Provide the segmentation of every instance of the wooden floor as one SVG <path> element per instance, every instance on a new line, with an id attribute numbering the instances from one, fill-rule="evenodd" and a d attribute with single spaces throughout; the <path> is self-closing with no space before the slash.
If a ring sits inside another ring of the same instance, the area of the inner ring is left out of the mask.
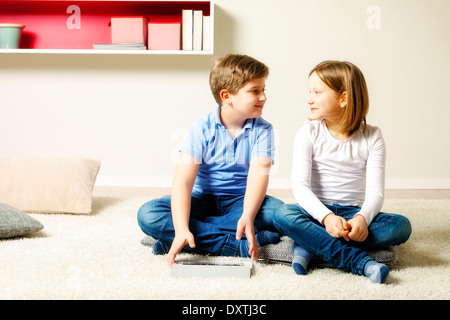
<path id="1" fill-rule="evenodd" d="M 105 187 L 95 186 L 93 193 L 94 196 L 127 197 L 138 196 L 159 197 L 170 194 L 171 190 L 170 188 L 156 188 L 134 187 Z M 424 190 L 420 189 L 390 189 L 385 191 L 385 198 L 390 199 L 450 199 L 450 189 L 440 189 L 434 190 L 428 189 Z M 267 194 L 277 197 L 291 197 L 292 193 L 290 189 L 269 189 Z"/>

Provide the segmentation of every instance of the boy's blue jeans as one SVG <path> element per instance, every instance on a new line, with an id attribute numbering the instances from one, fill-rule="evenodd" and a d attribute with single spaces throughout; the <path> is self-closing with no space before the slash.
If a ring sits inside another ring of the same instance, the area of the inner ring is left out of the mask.
<path id="1" fill-rule="evenodd" d="M 244 195 L 219 196 L 209 195 L 193 192 L 191 198 L 191 205 L 189 225 L 190 230 L 194 237 L 196 247 L 193 249 L 186 245 L 183 249 L 186 251 L 204 254 L 228 256 L 236 256 L 238 251 L 239 244 L 239 240 L 236 240 L 236 231 L 237 223 L 243 212 Z M 171 196 L 169 195 L 161 198 L 152 200 L 146 203 L 139 209 L 137 217 L 138 223 L 144 233 L 166 244 L 170 247 L 175 235 L 172 218 L 171 209 Z M 273 225 L 273 217 L 275 210 L 285 204 L 279 199 L 266 195 L 259 211 L 254 220 L 255 233 L 264 230 L 276 231 Z M 245 235 L 241 238 L 245 239 Z"/>
<path id="2" fill-rule="evenodd" d="M 323 225 L 318 222 L 301 207 L 297 204 L 285 204 L 274 214 L 274 225 L 282 234 L 292 238 L 295 242 L 306 250 L 336 267 L 355 274 L 363 274 L 365 263 L 372 259 L 365 250 L 373 250 L 395 245 L 398 245 L 407 241 L 411 233 L 412 229 L 409 220 L 405 217 L 400 215 L 380 212 L 373 220 L 368 227 L 369 234 L 365 241 L 361 242 L 351 241 L 347 241 L 342 238 L 334 238 L 328 233 Z M 357 207 L 334 205 L 326 205 L 333 213 L 342 217 L 348 220 L 361 210 Z"/>

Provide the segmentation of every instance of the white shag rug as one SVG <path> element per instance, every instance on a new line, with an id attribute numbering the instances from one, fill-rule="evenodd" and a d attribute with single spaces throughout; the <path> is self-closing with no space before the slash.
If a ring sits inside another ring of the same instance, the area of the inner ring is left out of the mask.
<path id="1" fill-rule="evenodd" d="M 47 214 L 30 214 L 44 225 L 44 229 L 29 237 L 0 240 L 0 299 L 159 299 L 274 300 L 323 299 L 450 299 L 450 200 L 386 200 L 383 211 L 404 214 L 412 221 L 413 232 L 409 241 L 399 247 L 399 259 L 391 271 L 386 284 L 380 285 L 371 284 L 367 278 L 330 268 L 310 270 L 307 276 L 297 276 L 290 266 L 254 263 L 251 279 L 223 278 L 172 278 L 164 256 L 154 256 L 150 248 L 141 244 L 144 235 L 137 224 L 136 213 L 140 206 L 150 199 L 142 197 L 116 198 L 110 197 L 96 197 L 93 201 L 93 213 L 89 215 Z M 189 258 L 190 254 L 183 254 L 179 257 Z M 288 203 L 292 199 L 281 199 Z"/>

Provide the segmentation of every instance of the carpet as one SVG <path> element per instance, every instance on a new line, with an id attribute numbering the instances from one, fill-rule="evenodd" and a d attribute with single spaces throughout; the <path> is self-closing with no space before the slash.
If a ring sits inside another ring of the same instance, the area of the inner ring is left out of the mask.
<path id="1" fill-rule="evenodd" d="M 335 299 L 430 299 L 437 300 L 450 299 L 450 200 L 386 200 L 383 211 L 403 214 L 411 220 L 413 228 L 412 236 L 408 242 L 398 247 L 398 261 L 392 269 L 386 284 L 380 285 L 373 284 L 366 278 L 330 268 L 314 268 L 305 276 L 297 276 L 289 265 L 254 262 L 251 279 L 215 278 L 172 278 L 164 256 L 154 256 L 150 248 L 141 244 L 144 235 L 136 223 L 136 213 L 140 206 L 150 199 L 143 197 L 94 197 L 93 202 L 93 213 L 88 215 L 52 214 L 30 214 L 44 225 L 44 229 L 28 237 L 0 240 L 0 299 L 167 299 L 266 300 Z M 179 258 L 193 257 L 184 252 Z M 241 258 L 220 258 L 230 260 Z M 281 199 L 287 202 L 291 199 Z"/>

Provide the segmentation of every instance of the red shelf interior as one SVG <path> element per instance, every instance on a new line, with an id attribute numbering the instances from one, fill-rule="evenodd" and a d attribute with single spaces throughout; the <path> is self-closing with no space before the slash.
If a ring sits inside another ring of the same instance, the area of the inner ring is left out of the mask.
<path id="1" fill-rule="evenodd" d="M 122 1 L 23 1 L 16 2 L 12 1 L 0 1 L 0 23 L 16 23 L 25 25 L 20 48 L 35 49 L 92 49 L 94 43 L 111 43 L 111 17 L 124 17 L 141 16 L 148 17 L 153 23 L 181 23 L 181 13 L 183 9 L 203 10 L 204 15 L 210 15 L 209 2 L 168 2 Z M 72 5 L 80 7 L 80 29 L 71 29 L 66 25 L 74 12 L 67 13 L 67 8 Z"/>

